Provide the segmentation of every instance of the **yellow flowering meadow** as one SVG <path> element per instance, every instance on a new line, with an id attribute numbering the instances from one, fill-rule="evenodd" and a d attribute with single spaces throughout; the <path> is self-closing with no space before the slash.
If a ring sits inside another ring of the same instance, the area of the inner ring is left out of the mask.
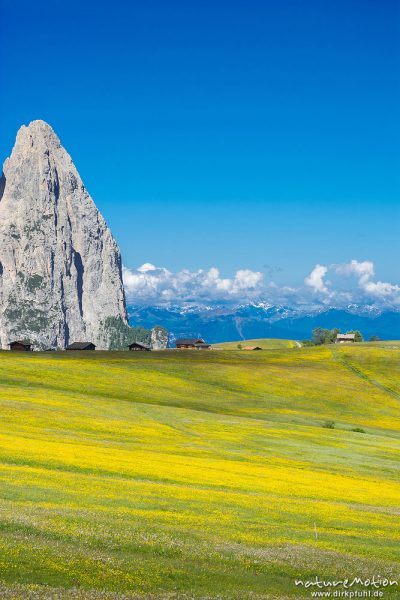
<path id="1" fill-rule="evenodd" d="M 243 352 L 230 345 L 224 350 L 204 352 L 100 353 L 0 353 L 0 598 L 48 598 L 261 599 L 310 598 L 310 591 L 295 585 L 295 579 L 387 576 L 400 582 L 399 539 L 400 490 L 399 473 L 400 391 L 400 345 L 393 342 L 340 347 L 300 348 L 290 342 L 275 344 L 264 341 L 263 352 Z M 386 589 L 384 598 L 400 597 L 400 586 Z"/>

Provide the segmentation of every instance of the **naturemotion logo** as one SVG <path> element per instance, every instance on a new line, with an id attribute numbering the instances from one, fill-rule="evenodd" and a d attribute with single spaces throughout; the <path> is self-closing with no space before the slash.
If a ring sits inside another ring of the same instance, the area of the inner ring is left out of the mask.
<path id="1" fill-rule="evenodd" d="M 370 578 L 353 577 L 335 580 L 327 580 L 321 579 L 317 576 L 313 579 L 295 579 L 295 585 L 298 587 L 303 587 L 310 590 L 310 594 L 312 598 L 348 598 L 352 599 L 361 598 L 384 598 L 384 589 L 391 588 L 398 586 L 398 580 L 375 575 Z"/>

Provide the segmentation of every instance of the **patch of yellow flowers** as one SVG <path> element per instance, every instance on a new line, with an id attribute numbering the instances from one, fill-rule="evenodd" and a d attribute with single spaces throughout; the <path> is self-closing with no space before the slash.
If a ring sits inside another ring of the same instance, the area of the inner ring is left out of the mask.
<path id="1" fill-rule="evenodd" d="M 392 570 L 400 535 L 393 524 L 399 511 L 400 486 L 396 464 L 399 448 L 400 407 L 394 397 L 368 379 L 379 379 L 379 360 L 398 361 L 400 350 L 375 349 L 372 359 L 360 347 L 349 358 L 367 373 L 365 380 L 337 361 L 330 350 L 289 348 L 247 357 L 243 365 L 235 352 L 205 353 L 203 359 L 171 354 L 135 357 L 113 353 L 84 358 L 36 355 L 26 357 L 0 353 L 0 408 L 2 419 L 0 442 L 0 572 L 9 581 L 66 583 L 79 579 L 79 585 L 113 591 L 165 589 L 166 581 L 185 581 L 196 557 L 205 563 L 204 581 L 213 576 L 215 560 L 233 561 L 244 574 L 255 569 L 258 575 L 282 555 L 282 545 L 301 546 L 305 555 L 317 546 L 334 563 L 355 554 L 366 568 L 370 561 L 385 560 L 387 568 Z M 390 368 L 382 368 L 382 386 L 394 385 Z M 254 566 L 254 556 L 268 547 L 271 553 Z M 326 418 L 340 424 L 333 430 L 321 427 Z M 355 424 L 371 429 L 365 434 L 350 431 Z M 290 573 L 293 567 L 288 550 L 288 560 L 280 568 Z"/>

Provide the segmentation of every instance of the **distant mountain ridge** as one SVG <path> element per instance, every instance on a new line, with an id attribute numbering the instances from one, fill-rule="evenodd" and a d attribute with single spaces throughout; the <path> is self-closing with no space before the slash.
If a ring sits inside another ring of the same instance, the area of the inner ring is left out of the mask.
<path id="1" fill-rule="evenodd" d="M 196 305 L 163 307 L 159 306 L 128 306 L 129 321 L 133 325 L 138 325 L 147 328 L 160 324 L 170 332 L 170 342 L 179 337 L 201 336 L 211 343 L 244 339 L 271 338 L 307 339 L 311 337 L 312 329 L 316 327 L 332 328 L 337 327 L 343 331 L 359 329 L 366 339 L 375 334 L 382 339 L 400 339 L 400 310 L 386 310 L 367 305 L 350 305 L 344 308 L 333 307 L 304 309 L 273 305 L 266 303 L 255 303 L 235 306 L 208 306 Z"/>

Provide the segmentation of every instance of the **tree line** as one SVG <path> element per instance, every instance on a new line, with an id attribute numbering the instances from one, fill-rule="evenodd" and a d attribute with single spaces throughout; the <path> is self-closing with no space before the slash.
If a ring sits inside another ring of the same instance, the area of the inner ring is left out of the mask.
<path id="1" fill-rule="evenodd" d="M 329 344 L 335 343 L 338 334 L 342 333 L 339 328 L 327 329 L 318 327 L 313 329 L 311 339 L 303 340 L 302 343 L 305 346 L 309 346 Z M 355 334 L 355 342 L 363 342 L 364 340 L 362 333 L 358 330 L 353 330 L 345 332 L 348 334 Z M 371 336 L 368 341 L 380 341 L 380 338 L 377 336 Z"/>

